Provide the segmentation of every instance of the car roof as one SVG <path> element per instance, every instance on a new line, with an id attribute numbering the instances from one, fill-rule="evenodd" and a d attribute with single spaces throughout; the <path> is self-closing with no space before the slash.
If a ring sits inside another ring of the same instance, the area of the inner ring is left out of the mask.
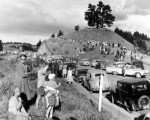
<path id="1" fill-rule="evenodd" d="M 124 62 L 113 62 L 117 64 L 122 63 L 126 63 Z"/>
<path id="2" fill-rule="evenodd" d="M 78 68 L 76 69 L 81 71 L 82 70 L 88 70 L 88 68 Z"/>
<path id="3" fill-rule="evenodd" d="M 77 63 L 71 62 L 64 62 L 64 64 L 75 64 Z"/>
<path id="4" fill-rule="evenodd" d="M 133 78 L 131 79 L 123 79 L 116 82 L 120 83 L 129 84 L 136 85 L 145 84 L 149 84 L 150 82 L 148 80 L 144 79 Z"/>
<path id="5" fill-rule="evenodd" d="M 95 73 L 96 74 L 101 73 L 106 74 L 106 72 L 102 70 L 91 69 L 87 71 L 90 73 Z"/>

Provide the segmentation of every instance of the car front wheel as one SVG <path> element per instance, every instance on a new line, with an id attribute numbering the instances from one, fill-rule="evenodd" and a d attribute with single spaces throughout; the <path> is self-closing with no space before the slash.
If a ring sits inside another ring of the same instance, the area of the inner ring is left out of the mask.
<path id="1" fill-rule="evenodd" d="M 139 73 L 137 73 L 135 74 L 136 78 L 141 78 L 141 74 Z"/>
<path id="2" fill-rule="evenodd" d="M 112 72 L 113 75 L 117 75 L 117 72 L 115 71 Z"/>
<path id="3" fill-rule="evenodd" d="M 140 109 L 143 109 L 149 107 L 149 103 L 150 99 L 147 95 L 144 95 L 140 97 L 138 101 L 138 105 Z"/>

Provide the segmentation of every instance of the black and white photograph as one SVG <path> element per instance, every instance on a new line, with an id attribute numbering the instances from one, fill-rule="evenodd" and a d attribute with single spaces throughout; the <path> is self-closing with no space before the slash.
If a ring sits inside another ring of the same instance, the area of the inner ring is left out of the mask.
<path id="1" fill-rule="evenodd" d="M 150 21 L 150 0 L 0 0 L 0 120 L 150 120 Z"/>

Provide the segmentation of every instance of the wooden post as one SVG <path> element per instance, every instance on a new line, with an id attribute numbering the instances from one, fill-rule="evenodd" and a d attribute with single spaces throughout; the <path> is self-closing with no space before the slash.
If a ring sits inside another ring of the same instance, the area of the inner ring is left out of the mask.
<path id="1" fill-rule="evenodd" d="M 101 112 L 102 100 L 102 95 L 103 83 L 103 78 L 104 74 L 102 73 L 99 78 L 99 105 L 98 109 L 99 107 L 99 112 Z"/>

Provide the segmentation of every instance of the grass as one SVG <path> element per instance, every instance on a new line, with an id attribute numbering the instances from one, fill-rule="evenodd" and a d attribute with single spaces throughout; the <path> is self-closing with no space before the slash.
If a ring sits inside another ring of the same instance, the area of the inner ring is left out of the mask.
<path id="1" fill-rule="evenodd" d="M 57 82 L 61 82 L 62 83 L 60 89 L 59 87 L 61 102 L 61 109 L 59 110 L 56 109 L 54 112 L 54 116 L 55 116 L 61 119 L 62 120 L 66 120 L 70 118 L 71 117 L 76 119 L 77 120 L 110 120 L 108 119 L 112 116 L 106 111 L 102 110 L 102 112 L 101 114 L 98 112 L 97 105 L 89 100 L 85 95 L 80 93 L 74 86 L 70 85 L 67 84 L 64 80 L 59 78 L 58 80 L 57 78 Z M 34 106 L 31 107 L 29 111 L 33 116 L 33 119 L 36 120 L 44 120 L 45 111 L 44 108 L 40 102 L 39 109 L 37 110 L 35 110 Z M 41 116 L 43 117 L 38 117 Z"/>
<path id="2" fill-rule="evenodd" d="M 70 85 L 67 84 L 62 78 L 58 78 L 57 81 L 57 82 L 61 82 L 61 85 L 59 89 L 60 93 L 61 105 L 61 109 L 56 109 L 54 112 L 54 116 L 59 118 L 61 120 L 66 120 L 70 118 L 71 117 L 77 120 L 109 120 L 110 117 L 111 119 L 111 114 L 106 111 L 105 112 L 103 109 L 101 113 L 98 112 L 97 105 L 86 97 L 85 95 L 80 93 L 74 86 Z M 11 61 L 10 64 L 6 64 L 8 68 L 9 68 L 5 74 L 6 76 L 1 79 L 0 90 L 1 97 L 0 100 L 0 116 L 6 114 L 8 109 L 8 104 L 9 100 L 13 93 L 12 94 L 12 90 L 14 86 L 14 74 L 16 61 Z M 29 112 L 32 116 L 32 120 L 45 120 L 45 113 L 46 111 L 44 105 L 43 106 L 41 101 L 40 100 L 39 109 L 35 109 L 34 103 L 32 106 L 30 106 Z M 33 80 L 29 82 L 32 89 L 32 94 L 33 92 L 33 95 L 36 90 L 36 88 L 37 80 Z M 9 75 L 6 73 L 9 73 L 10 74 L 10 78 Z M 13 65 L 13 66 L 11 65 L 12 63 Z"/>

